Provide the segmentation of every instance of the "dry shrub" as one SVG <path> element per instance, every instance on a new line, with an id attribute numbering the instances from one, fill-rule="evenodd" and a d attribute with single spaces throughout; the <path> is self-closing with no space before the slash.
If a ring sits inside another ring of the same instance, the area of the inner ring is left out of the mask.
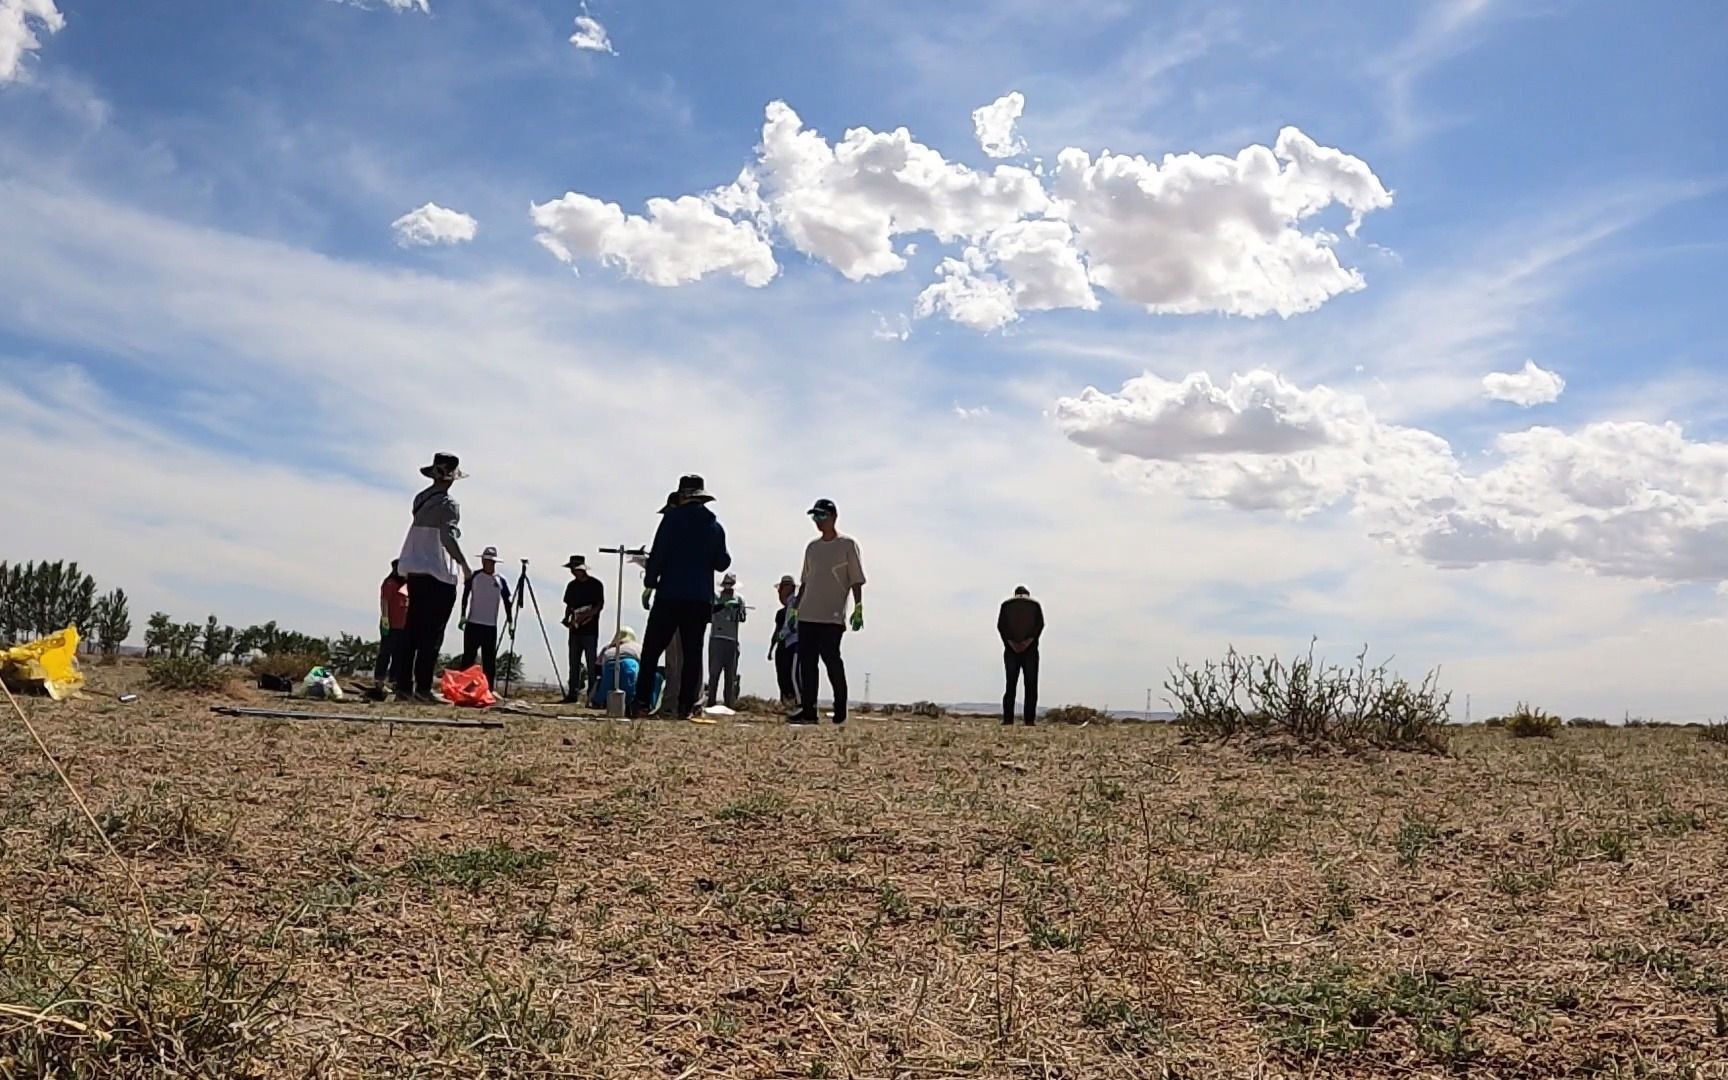
<path id="1" fill-rule="evenodd" d="M 1580 717 L 1573 717 L 1566 721 L 1567 728 L 1580 729 L 1606 729 L 1611 726 L 1608 721 L 1604 719 Z"/>
<path id="2" fill-rule="evenodd" d="M 313 667 L 326 665 L 326 658 L 307 653 L 262 654 L 248 663 L 248 669 L 256 676 L 274 676 L 299 682 Z"/>
<path id="3" fill-rule="evenodd" d="M 1505 725 L 1510 734 L 1516 738 L 1529 738 L 1533 737 L 1550 738 L 1554 737 L 1560 732 L 1562 725 L 1560 718 L 1556 715 L 1546 713 L 1521 701 L 1515 710 L 1506 718 Z"/>
<path id="4" fill-rule="evenodd" d="M 1722 745 L 1728 745 L 1728 723 L 1718 723 L 1713 721 L 1708 723 L 1700 729 L 1700 735 L 1705 741 Z"/>
<path id="5" fill-rule="evenodd" d="M 228 681 L 228 673 L 201 656 L 161 658 L 151 661 L 147 668 L 149 685 L 158 690 L 198 692 L 212 692 L 224 689 Z"/>
<path id="6" fill-rule="evenodd" d="M 746 694 L 739 697 L 734 707 L 736 712 L 741 714 L 758 715 L 774 715 L 786 711 L 780 704 L 757 695 Z"/>
<path id="7" fill-rule="evenodd" d="M 1042 718 L 1045 722 L 1074 725 L 1111 723 L 1115 721 L 1114 717 L 1107 713 L 1087 705 L 1070 704 L 1047 710 Z"/>
<path id="8" fill-rule="evenodd" d="M 1438 672 L 1433 670 L 1417 685 L 1390 671 L 1387 664 L 1369 667 L 1365 648 L 1350 669 L 1315 661 L 1312 644 L 1308 653 L 1286 663 L 1277 657 L 1261 657 L 1228 650 L 1224 658 L 1194 669 L 1179 661 L 1164 686 L 1186 731 L 1201 738 L 1227 739 L 1240 734 L 1253 738 L 1282 737 L 1304 745 L 1368 746 L 1441 752 L 1446 748 L 1450 694 L 1437 688 Z"/>

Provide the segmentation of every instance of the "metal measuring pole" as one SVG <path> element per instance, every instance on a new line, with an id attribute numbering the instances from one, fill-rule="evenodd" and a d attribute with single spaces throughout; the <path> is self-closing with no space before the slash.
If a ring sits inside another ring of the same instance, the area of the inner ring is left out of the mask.
<path id="1" fill-rule="evenodd" d="M 617 591 L 614 598 L 615 614 L 615 626 L 614 645 L 619 647 L 615 657 L 614 687 L 608 696 L 607 709 L 608 718 L 622 717 L 626 711 L 626 697 L 621 685 L 622 663 L 622 653 L 619 638 L 622 628 L 622 614 L 624 603 L 623 581 L 626 559 L 633 557 L 645 557 L 648 553 L 645 547 L 630 549 L 622 543 L 615 547 L 603 547 L 599 549 L 602 554 L 613 554 L 618 557 L 619 565 L 617 580 Z"/>

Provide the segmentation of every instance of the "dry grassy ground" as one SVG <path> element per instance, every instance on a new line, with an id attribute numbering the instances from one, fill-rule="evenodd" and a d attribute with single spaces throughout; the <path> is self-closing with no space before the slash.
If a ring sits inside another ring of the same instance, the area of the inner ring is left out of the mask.
<path id="1" fill-rule="evenodd" d="M 858 720 L 844 729 L 516 720 L 495 733 L 213 718 L 206 700 L 153 695 L 141 702 L 29 703 L 34 720 L 143 884 L 156 934 L 145 936 L 137 899 L 13 716 L 0 726 L 0 1003 L 0 1072 L 35 1074 L 43 1058 L 85 1075 L 336 1076 L 1391 1076 L 1726 1075 L 1728 750 L 1689 731 L 1569 731 L 1549 742 L 1472 729 L 1455 737 L 1452 755 L 1259 759 L 1236 747 L 1185 746 L 1169 727 L 1006 730 L 986 721 Z"/>

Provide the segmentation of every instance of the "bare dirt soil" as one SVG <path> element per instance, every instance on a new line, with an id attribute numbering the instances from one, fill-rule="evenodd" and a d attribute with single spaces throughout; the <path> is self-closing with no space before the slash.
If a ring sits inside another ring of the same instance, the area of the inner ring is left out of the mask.
<path id="1" fill-rule="evenodd" d="M 1473 728 L 1454 735 L 1451 755 L 1261 756 L 1239 747 L 1184 745 L 1169 726 L 1005 729 L 988 720 L 857 718 L 845 727 L 793 728 L 765 719 L 708 726 L 515 718 L 493 733 L 215 717 L 208 698 L 147 693 L 141 702 L 28 700 L 26 710 L 142 886 L 141 900 L 13 714 L 0 721 L 0 1075 L 978 1077 L 1728 1075 L 1728 749 L 1687 730 L 1566 731 L 1550 741 Z M 117 689 L 138 675 L 126 666 L 93 670 L 93 685 Z M 265 704 L 242 690 L 221 699 Z"/>

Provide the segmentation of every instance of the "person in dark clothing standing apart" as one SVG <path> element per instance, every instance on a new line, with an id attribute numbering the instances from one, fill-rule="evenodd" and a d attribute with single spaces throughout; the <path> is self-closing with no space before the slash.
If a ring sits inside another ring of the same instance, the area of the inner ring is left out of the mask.
<path id="1" fill-rule="evenodd" d="M 579 703 L 585 700 L 583 688 L 599 678 L 598 653 L 598 639 L 601 627 L 600 616 L 604 608 L 604 586 L 600 579 L 589 574 L 583 555 L 571 555 L 565 566 L 573 576 L 564 593 L 565 614 L 562 621 L 569 631 L 569 683 L 564 703 Z"/>
<path id="2" fill-rule="evenodd" d="M 464 477 L 455 454 L 436 452 L 432 463 L 419 471 L 433 482 L 415 496 L 412 506 L 412 520 L 397 562 L 408 583 L 409 604 L 405 644 L 395 676 L 397 699 L 436 703 L 431 687 L 449 619 L 457 601 L 457 582 L 473 575 L 459 544 L 460 509 L 450 493 L 453 482 Z"/>
<path id="3" fill-rule="evenodd" d="M 1004 645 L 1006 687 L 1003 703 L 1002 721 L 1005 726 L 1013 724 L 1017 686 L 1022 674 L 1025 682 L 1025 700 L 1024 721 L 1027 726 L 1034 726 L 1037 710 L 1039 663 L 1039 641 L 1045 626 L 1041 604 L 1032 598 L 1026 586 L 1018 586 L 1012 597 L 1001 605 L 997 628 Z"/>
<path id="4" fill-rule="evenodd" d="M 481 569 L 471 575 L 463 591 L 462 610 L 464 614 L 459 623 L 464 635 L 464 648 L 457 667 L 466 671 L 479 657 L 489 690 L 497 690 L 497 657 L 498 623 L 500 607 L 508 623 L 511 598 L 507 583 L 496 573 L 497 549 L 489 546 L 480 554 Z"/>
<path id="5" fill-rule="evenodd" d="M 380 628 L 381 636 L 379 652 L 374 671 L 375 695 L 378 700 L 382 700 L 385 686 L 389 683 L 398 652 L 406 641 L 408 603 L 407 580 L 399 571 L 399 560 L 392 560 L 390 572 L 382 582 L 380 588 Z"/>
<path id="6" fill-rule="evenodd" d="M 846 626 L 845 604 L 849 592 L 854 602 L 849 625 L 854 632 L 863 630 L 862 588 L 866 582 L 857 541 L 837 531 L 837 508 L 831 500 L 819 498 L 808 513 L 821 535 L 807 546 L 797 600 L 786 621 L 797 630 L 801 701 L 798 711 L 788 719 L 793 724 L 815 724 L 818 719 L 818 659 L 828 671 L 834 698 L 833 723 L 844 724 L 847 713 L 847 683 L 840 645 Z"/>
<path id="7" fill-rule="evenodd" d="M 644 635 L 639 689 L 627 713 L 632 719 L 651 711 L 653 675 L 667 646 L 675 636 L 681 644 L 681 667 L 678 690 L 678 716 L 688 720 L 697 714 L 702 678 L 703 636 L 715 600 L 714 575 L 729 568 L 731 562 L 722 525 L 706 504 L 713 502 L 700 475 L 687 475 L 679 481 L 678 506 L 666 511 L 657 530 L 644 575 L 643 606 L 650 611 Z"/>
<path id="8" fill-rule="evenodd" d="M 781 606 L 775 613 L 775 628 L 767 658 L 775 664 L 780 701 L 784 707 L 793 708 L 799 703 L 795 669 L 797 638 L 796 625 L 788 626 L 792 603 L 797 593 L 797 581 L 790 575 L 784 575 L 776 587 Z"/>

